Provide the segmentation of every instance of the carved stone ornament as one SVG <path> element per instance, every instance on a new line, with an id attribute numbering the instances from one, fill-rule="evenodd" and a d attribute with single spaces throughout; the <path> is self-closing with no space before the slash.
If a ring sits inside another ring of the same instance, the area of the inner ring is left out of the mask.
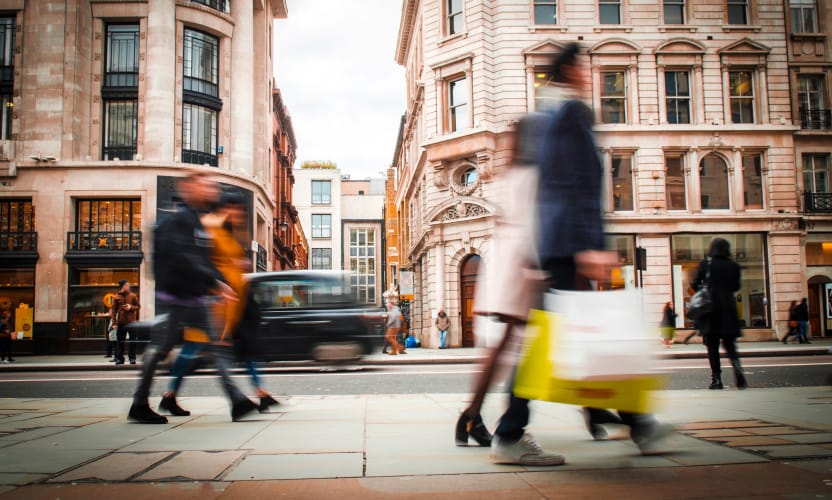
<path id="1" fill-rule="evenodd" d="M 447 169 L 443 168 L 442 162 L 438 162 L 433 165 L 433 181 L 435 186 L 441 189 L 448 187 L 449 183 L 449 175 Z"/>
<path id="2" fill-rule="evenodd" d="M 479 205 L 461 202 L 456 205 L 449 208 L 444 212 L 440 218 L 441 221 L 450 221 L 458 219 L 484 216 L 489 214 L 489 211 L 485 208 Z"/>
<path id="3" fill-rule="evenodd" d="M 781 219 L 779 222 L 780 229 L 783 230 L 793 230 L 797 228 L 797 223 L 795 219 Z"/>
<path id="4" fill-rule="evenodd" d="M 459 162 L 458 162 L 448 175 L 450 180 L 449 185 L 450 188 L 453 193 L 462 196 L 469 196 L 473 194 L 481 184 L 481 172 L 477 164 L 474 163 L 469 160 L 464 160 Z M 469 185 L 464 185 L 462 177 L 471 167 L 477 170 L 476 180 Z"/>
<path id="5" fill-rule="evenodd" d="M 487 152 L 482 152 L 477 154 L 477 160 L 478 176 L 484 180 L 490 179 L 493 175 L 493 157 L 491 153 Z"/>

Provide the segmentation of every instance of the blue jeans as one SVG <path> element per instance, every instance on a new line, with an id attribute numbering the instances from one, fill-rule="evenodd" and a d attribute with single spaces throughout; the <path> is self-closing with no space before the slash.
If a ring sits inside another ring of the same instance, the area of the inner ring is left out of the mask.
<path id="1" fill-rule="evenodd" d="M 798 338 L 803 342 L 808 342 L 808 321 L 798 321 Z"/>
<path id="2" fill-rule="evenodd" d="M 448 330 L 440 330 L 439 333 L 440 348 L 446 348 L 447 331 Z"/>

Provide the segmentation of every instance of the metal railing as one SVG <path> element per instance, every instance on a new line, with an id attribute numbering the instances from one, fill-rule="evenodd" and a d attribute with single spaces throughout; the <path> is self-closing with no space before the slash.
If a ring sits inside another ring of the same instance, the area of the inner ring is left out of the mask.
<path id="1" fill-rule="evenodd" d="M 800 110 L 801 129 L 826 130 L 832 129 L 832 110 L 828 109 L 816 109 L 812 110 Z"/>
<path id="2" fill-rule="evenodd" d="M 832 213 L 832 193 L 826 193 L 804 192 L 804 212 L 809 213 Z"/>
<path id="3" fill-rule="evenodd" d="M 7 252 L 11 253 L 18 252 L 37 252 L 37 232 L 0 232 L 0 252 Z"/>
<path id="4" fill-rule="evenodd" d="M 200 94 L 206 95 L 214 98 L 218 98 L 218 85 L 213 82 L 194 77 L 184 76 L 184 85 L 183 87 L 185 91 L 189 91 Z"/>
<path id="5" fill-rule="evenodd" d="M 106 72 L 104 82 L 105 87 L 138 87 L 138 72 Z"/>
<path id="6" fill-rule="evenodd" d="M 185 163 L 201 165 L 206 164 L 212 166 L 218 166 L 218 156 L 213 154 L 207 153 L 200 151 L 182 149 L 182 162 Z"/>
<path id="7" fill-rule="evenodd" d="M 211 8 L 218 11 L 226 14 L 230 13 L 230 0 L 190 0 L 194 3 L 200 4 Z"/>
<path id="8" fill-rule="evenodd" d="M 88 251 L 92 252 L 97 251 L 141 251 L 142 245 L 142 231 L 134 231 L 99 232 L 94 231 L 90 232 L 71 232 L 67 233 L 67 251 Z"/>
<path id="9" fill-rule="evenodd" d="M 135 146 L 131 147 L 120 146 L 114 147 L 105 146 L 103 148 L 103 160 L 113 160 L 117 159 L 122 160 L 133 160 L 137 150 Z"/>

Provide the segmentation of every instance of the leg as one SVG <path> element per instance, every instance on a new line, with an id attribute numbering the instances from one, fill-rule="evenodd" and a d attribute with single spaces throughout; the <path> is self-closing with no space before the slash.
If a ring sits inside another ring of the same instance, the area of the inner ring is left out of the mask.
<path id="1" fill-rule="evenodd" d="M 180 352 L 171 368 L 171 378 L 168 385 L 166 396 L 175 396 L 181 387 L 184 378 L 191 370 L 197 357 L 205 348 L 204 344 L 195 342 L 185 341 Z"/>
<path id="2" fill-rule="evenodd" d="M 747 386 L 747 381 L 742 368 L 736 345 L 736 338 L 725 338 L 723 341 L 723 346 L 731 363 L 735 373 L 736 383 L 738 389 L 745 389 Z"/>
<path id="3" fill-rule="evenodd" d="M 135 364 L 137 356 L 136 355 L 136 351 L 137 347 L 136 340 L 133 333 L 127 332 L 130 338 L 128 342 L 127 341 L 128 347 L 128 357 L 131 364 Z"/>
<path id="4" fill-rule="evenodd" d="M 440 348 L 444 349 L 446 346 L 447 330 L 441 330 L 440 333 Z"/>
<path id="5" fill-rule="evenodd" d="M 720 338 L 714 335 L 704 337 L 708 352 L 708 357 L 712 375 L 712 380 L 709 389 L 722 389 L 723 385 L 721 379 L 721 366 L 719 346 Z"/>
<path id="6" fill-rule="evenodd" d="M 175 344 L 179 343 L 182 332 L 182 321 L 185 311 L 182 307 L 165 304 L 160 302 L 157 307 L 160 315 L 165 317 L 151 331 L 151 343 L 144 352 L 142 369 L 139 384 L 133 396 L 134 405 L 146 405 L 156 368 L 159 362 L 166 357 Z"/>
<path id="7" fill-rule="evenodd" d="M 126 330 L 124 326 L 119 325 L 117 328 L 117 333 L 116 356 L 116 364 L 124 364 L 124 352 L 126 336 Z"/>
<path id="8" fill-rule="evenodd" d="M 804 343 L 810 343 L 808 336 L 808 321 L 798 321 L 798 329 L 800 337 Z"/>
<path id="9" fill-rule="evenodd" d="M 232 403 L 236 403 L 241 401 L 247 399 L 238 387 L 231 377 L 230 371 L 233 360 L 233 355 L 229 347 L 212 344 L 207 348 L 211 354 L 221 379 L 223 388 Z"/>

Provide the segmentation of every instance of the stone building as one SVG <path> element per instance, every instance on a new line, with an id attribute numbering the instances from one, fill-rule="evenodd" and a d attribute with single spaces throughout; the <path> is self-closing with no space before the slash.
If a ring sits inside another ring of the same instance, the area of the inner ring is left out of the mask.
<path id="1" fill-rule="evenodd" d="M 341 173 L 334 164 L 326 162 L 307 162 L 294 170 L 294 201 L 301 227 L 308 238 L 308 261 L 307 268 L 313 270 L 343 270 L 342 262 L 341 203 Z"/>
<path id="2" fill-rule="evenodd" d="M 0 98 L 3 103 L 0 159 L 0 306 L 17 308 L 21 302 L 33 307 L 33 340 L 22 341 L 17 347 L 42 352 L 92 352 L 104 348 L 109 298 L 121 278 L 131 281 L 140 297 L 142 319 L 154 315 L 154 280 L 149 263 L 153 225 L 158 213 L 174 206 L 174 180 L 186 166 L 217 173 L 225 189 L 239 192 L 248 201 L 249 219 L 237 236 L 250 251 L 254 269 L 269 268 L 275 207 L 272 116 L 272 34 L 274 19 L 287 17 L 286 0 L 229 0 L 0 0 Z"/>
<path id="3" fill-rule="evenodd" d="M 606 192 L 604 203 L 609 247 L 620 252 L 622 267 L 614 276 L 613 287 L 636 287 L 635 248 L 646 248 L 647 268 L 643 275 L 646 315 L 659 323 L 662 306 L 670 300 L 680 313 L 690 295 L 690 276 L 714 236 L 726 237 L 745 272 L 736 303 L 747 339 L 770 339 L 786 330 L 788 304 L 806 293 L 801 242 L 804 236 L 797 184 L 803 174 L 795 165 L 795 137 L 801 134 L 790 86 L 789 58 L 798 37 L 825 46 L 826 38 L 806 33 L 787 36 L 787 14 L 782 0 L 600 0 L 548 1 L 528 0 L 404 0 L 395 58 L 406 70 L 407 112 L 395 159 L 400 265 L 414 270 L 417 290 L 410 323 L 427 347 L 438 345 L 431 318 L 442 307 L 455 322 L 450 335 L 451 346 L 473 345 L 471 308 L 477 267 L 489 264 L 489 247 L 496 209 L 490 201 L 499 191 L 499 176 L 508 164 L 509 132 L 514 121 L 544 101 L 545 68 L 563 43 L 578 41 L 586 50 L 592 73 L 592 100 L 605 172 Z M 693 326 L 681 313 L 678 326 L 685 329 Z M 828 150 L 829 141 L 812 134 Z"/>

